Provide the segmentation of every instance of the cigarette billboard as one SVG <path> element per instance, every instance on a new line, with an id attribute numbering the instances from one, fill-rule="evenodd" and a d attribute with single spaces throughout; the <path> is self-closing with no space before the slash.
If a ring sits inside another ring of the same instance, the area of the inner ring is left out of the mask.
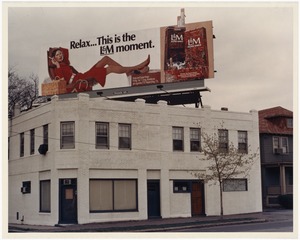
<path id="1" fill-rule="evenodd" d="M 42 81 L 41 88 L 42 95 L 48 95 L 104 89 L 143 86 L 155 84 L 182 82 L 194 80 L 201 80 L 214 77 L 212 21 L 185 24 L 183 27 L 175 26 L 170 26 L 153 29 L 102 35 L 88 38 L 72 39 L 67 42 L 61 42 L 52 44 L 48 46 L 44 46 L 41 51 L 40 70 L 39 76 Z"/>

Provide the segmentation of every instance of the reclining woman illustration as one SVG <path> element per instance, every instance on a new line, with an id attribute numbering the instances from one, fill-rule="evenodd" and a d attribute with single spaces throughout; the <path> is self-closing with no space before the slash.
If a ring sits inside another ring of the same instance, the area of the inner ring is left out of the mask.
<path id="1" fill-rule="evenodd" d="M 74 67 L 70 65 L 68 49 L 60 48 L 50 48 L 48 52 L 49 61 L 48 62 L 49 70 L 49 74 L 52 79 L 59 79 L 64 78 L 67 84 L 67 92 L 77 92 L 88 91 L 92 90 L 92 86 L 98 83 L 103 87 L 104 87 L 106 80 L 106 76 L 111 73 L 120 74 L 125 74 L 129 77 L 132 73 L 137 74 L 145 73 L 149 71 L 150 55 L 148 55 L 147 59 L 140 63 L 134 66 L 123 66 L 108 56 L 105 56 L 101 59 L 93 66 L 87 71 L 83 73 L 78 72 Z"/>

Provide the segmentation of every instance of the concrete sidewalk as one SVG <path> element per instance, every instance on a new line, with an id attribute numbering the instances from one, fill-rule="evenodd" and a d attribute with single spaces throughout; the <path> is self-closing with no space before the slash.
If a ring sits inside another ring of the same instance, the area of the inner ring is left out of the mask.
<path id="1" fill-rule="evenodd" d="M 226 225 L 233 224 L 244 224 L 256 222 L 264 222 L 269 221 L 268 216 L 263 212 L 255 213 L 234 215 L 230 215 L 224 216 L 222 220 L 219 216 L 210 216 L 206 217 L 204 216 L 185 218 L 152 219 L 146 220 L 128 221 L 112 222 L 100 223 L 78 224 L 67 225 L 45 226 L 34 225 L 18 224 L 9 224 L 9 232 L 153 232 L 170 231 L 184 228 L 216 226 Z"/>

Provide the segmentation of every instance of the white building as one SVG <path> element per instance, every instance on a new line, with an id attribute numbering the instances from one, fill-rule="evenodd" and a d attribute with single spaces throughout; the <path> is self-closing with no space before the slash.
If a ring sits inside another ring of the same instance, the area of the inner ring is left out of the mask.
<path id="1" fill-rule="evenodd" d="M 51 101 L 31 110 L 16 115 L 10 122 L 9 155 L 9 223 L 53 225 L 60 223 L 84 223 L 129 220 L 140 220 L 155 217 L 169 218 L 176 217 L 190 217 L 194 215 L 220 215 L 220 200 L 218 186 L 198 180 L 190 173 L 194 171 L 206 171 L 206 162 L 199 160 L 204 157 L 200 149 L 200 130 L 213 133 L 216 126 L 223 122 L 223 127 L 227 129 L 228 139 L 238 145 L 238 131 L 246 133 L 246 140 L 253 150 L 259 148 L 258 112 L 242 113 L 223 111 L 216 111 L 207 106 L 200 109 L 169 106 L 161 100 L 158 104 L 145 104 L 144 100 L 139 99 L 134 102 L 126 102 L 107 100 L 103 98 L 90 98 L 88 94 L 82 93 L 77 97 L 61 99 L 57 96 L 52 97 Z M 240 184 L 239 191 L 231 191 L 229 184 L 223 194 L 224 202 L 224 215 L 262 211 L 260 162 L 257 158 L 247 179 L 236 179 Z M 48 151 L 43 153 L 43 147 L 48 145 Z"/>

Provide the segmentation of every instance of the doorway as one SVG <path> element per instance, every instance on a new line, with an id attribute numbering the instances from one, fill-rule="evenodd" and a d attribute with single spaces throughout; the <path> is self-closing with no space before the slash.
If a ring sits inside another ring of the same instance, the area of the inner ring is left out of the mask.
<path id="1" fill-rule="evenodd" d="M 159 218 L 161 217 L 160 208 L 160 181 L 158 180 L 148 180 L 147 185 L 147 194 L 148 212 L 148 218 Z"/>
<path id="2" fill-rule="evenodd" d="M 192 185 L 191 192 L 191 208 L 192 216 L 194 216 L 205 215 L 204 200 L 204 185 L 203 181 L 194 181 L 190 184 Z"/>
<path id="3" fill-rule="evenodd" d="M 60 203 L 59 210 L 59 223 L 66 224 L 73 223 L 77 223 L 77 179 L 60 179 L 59 182 L 59 187 L 60 191 L 59 196 L 60 201 L 58 202 Z"/>

